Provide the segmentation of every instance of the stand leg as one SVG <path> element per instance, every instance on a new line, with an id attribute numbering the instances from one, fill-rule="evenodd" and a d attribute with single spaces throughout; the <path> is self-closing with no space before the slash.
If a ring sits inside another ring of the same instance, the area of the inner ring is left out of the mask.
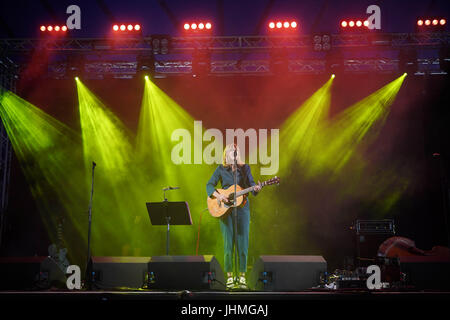
<path id="1" fill-rule="evenodd" d="M 170 217 L 166 217 L 167 224 L 167 228 L 166 243 L 166 255 L 169 255 L 169 245 L 170 237 L 169 239 L 170 231 Z"/>

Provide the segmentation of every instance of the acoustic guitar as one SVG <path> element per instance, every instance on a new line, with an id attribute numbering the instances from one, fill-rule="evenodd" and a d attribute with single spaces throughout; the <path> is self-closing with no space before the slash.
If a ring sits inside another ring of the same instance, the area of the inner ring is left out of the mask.
<path id="1" fill-rule="evenodd" d="M 226 189 L 216 189 L 217 192 L 226 196 L 227 196 L 228 200 L 227 202 L 223 202 L 215 198 L 208 197 L 207 201 L 208 209 L 210 213 L 213 217 L 220 217 L 224 215 L 235 206 L 234 203 L 235 193 L 234 195 L 235 188 L 234 184 Z M 246 198 L 248 193 L 254 191 L 255 186 L 244 189 L 238 185 L 236 185 L 236 207 L 243 207 L 246 202 Z M 280 182 L 280 178 L 275 176 L 275 177 L 269 180 L 265 181 L 260 184 L 261 188 L 268 185 L 279 184 Z"/>

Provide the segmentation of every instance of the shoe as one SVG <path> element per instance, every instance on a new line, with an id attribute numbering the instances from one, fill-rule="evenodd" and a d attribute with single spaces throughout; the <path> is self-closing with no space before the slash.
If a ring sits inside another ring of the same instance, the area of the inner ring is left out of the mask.
<path id="1" fill-rule="evenodd" d="M 248 286 L 246 282 L 246 278 L 242 276 L 240 277 L 239 278 L 238 285 L 240 289 L 248 289 Z"/>
<path id="2" fill-rule="evenodd" d="M 228 289 L 232 289 L 234 286 L 234 278 L 232 277 L 228 277 L 226 284 L 226 288 Z"/>

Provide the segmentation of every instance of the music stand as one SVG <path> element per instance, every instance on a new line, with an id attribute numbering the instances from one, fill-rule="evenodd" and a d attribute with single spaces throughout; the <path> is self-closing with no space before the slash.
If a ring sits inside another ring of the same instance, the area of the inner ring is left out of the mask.
<path id="1" fill-rule="evenodd" d="M 165 201 L 161 202 L 150 202 L 146 203 L 147 209 L 152 225 L 167 225 L 166 250 L 166 255 L 169 255 L 169 241 L 170 225 L 192 225 L 192 221 L 188 204 L 187 202 L 174 202 Z"/>

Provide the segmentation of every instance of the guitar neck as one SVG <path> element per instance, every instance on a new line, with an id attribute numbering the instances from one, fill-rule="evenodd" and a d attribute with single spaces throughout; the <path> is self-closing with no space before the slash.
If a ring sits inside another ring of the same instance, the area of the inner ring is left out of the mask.
<path id="1" fill-rule="evenodd" d="M 238 192 L 237 193 L 237 197 L 244 195 L 255 190 L 254 189 L 255 186 L 253 186 L 242 190 Z M 261 188 L 264 186 L 265 186 L 265 182 L 264 182 L 260 184 Z"/>

